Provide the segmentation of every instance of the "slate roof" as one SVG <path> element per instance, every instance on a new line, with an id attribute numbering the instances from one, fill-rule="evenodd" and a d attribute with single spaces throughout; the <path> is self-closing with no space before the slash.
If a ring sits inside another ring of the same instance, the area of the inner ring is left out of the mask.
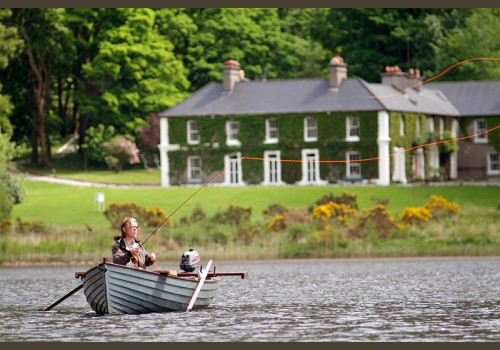
<path id="1" fill-rule="evenodd" d="M 180 103 L 159 114 L 160 116 L 175 117 L 215 115 L 240 115 L 302 113 L 375 110 L 384 110 L 383 106 L 375 99 L 370 98 L 371 94 L 360 78 L 350 78 L 342 81 L 341 85 L 338 90 L 329 89 L 329 79 L 299 79 L 259 81 L 247 81 L 236 83 L 233 91 L 227 92 L 223 91 L 222 83 L 210 83 L 193 94 Z"/>
<path id="2" fill-rule="evenodd" d="M 453 104 L 458 110 L 461 116 L 485 116 L 500 115 L 500 81 L 466 81 L 462 82 L 445 82 L 429 83 L 425 85 L 434 89 L 439 89 Z"/>
<path id="3" fill-rule="evenodd" d="M 351 111 L 378 111 L 382 110 L 421 113 L 446 116 L 457 116 L 500 115 L 500 81 L 488 82 L 463 82 L 429 83 L 423 85 L 421 91 L 411 89 L 402 94 L 395 87 L 378 83 L 368 83 L 360 78 L 345 78 L 338 89 L 329 89 L 329 79 L 299 79 L 256 81 L 244 81 L 236 83 L 233 90 L 229 92 L 223 91 L 222 82 L 209 83 L 178 104 L 159 114 L 163 117 L 181 117 L 200 116 L 311 113 Z"/>

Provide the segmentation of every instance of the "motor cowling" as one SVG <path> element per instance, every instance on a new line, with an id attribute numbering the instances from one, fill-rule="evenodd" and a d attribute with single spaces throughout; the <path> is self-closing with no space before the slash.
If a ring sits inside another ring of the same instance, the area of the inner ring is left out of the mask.
<path id="1" fill-rule="evenodd" d="M 193 248 L 190 248 L 189 250 L 183 253 L 181 259 L 180 263 L 180 267 L 183 271 L 188 272 L 194 272 L 197 267 L 200 259 L 197 251 L 193 250 Z"/>

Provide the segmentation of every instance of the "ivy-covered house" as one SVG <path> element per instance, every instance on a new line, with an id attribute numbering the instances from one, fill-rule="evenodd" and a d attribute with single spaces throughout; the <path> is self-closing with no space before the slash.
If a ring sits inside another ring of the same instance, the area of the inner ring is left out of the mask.
<path id="1" fill-rule="evenodd" d="M 233 60 L 226 61 L 223 70 L 223 82 L 209 83 L 178 104 L 160 114 L 160 153 L 162 186 L 205 183 L 221 173 L 213 183 L 227 186 L 252 184 L 271 185 L 295 184 L 304 185 L 319 185 L 328 183 L 359 182 L 387 185 L 393 182 L 405 183 L 409 181 L 445 177 L 449 179 L 500 176 L 498 156 L 488 134 L 459 142 L 457 151 L 456 143 L 444 143 L 404 152 L 414 146 L 480 132 L 499 123 L 500 107 L 498 101 L 500 82 L 418 84 L 423 80 L 418 71 L 402 72 L 398 67 L 388 67 L 381 75 L 381 83 L 368 83 L 360 78 L 347 78 L 347 65 L 337 55 L 329 63 L 330 79 L 247 80 L 238 62 Z"/>

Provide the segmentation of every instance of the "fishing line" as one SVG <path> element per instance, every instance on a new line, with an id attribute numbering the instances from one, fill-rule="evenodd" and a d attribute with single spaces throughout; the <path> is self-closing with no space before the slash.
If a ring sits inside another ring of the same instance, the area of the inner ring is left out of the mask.
<path id="1" fill-rule="evenodd" d="M 142 243 L 143 244 L 147 242 L 151 236 L 162 228 L 174 215 L 190 201 L 199 193 L 211 183 L 225 173 L 225 172 L 233 167 L 241 161 L 241 159 L 232 163 L 209 181 L 206 183 L 196 191 L 187 199 L 173 212 L 147 237 Z"/>
<path id="2" fill-rule="evenodd" d="M 210 184 L 225 173 L 225 172 L 244 160 L 255 160 L 264 161 L 269 159 L 258 157 L 245 156 L 233 162 L 209 181 L 202 186 L 189 197 L 156 228 L 141 244 L 141 246 L 147 242 L 152 235 L 158 232 L 157 241 L 157 252 L 159 248 L 159 230 L 179 211 L 197 195 Z M 461 61 L 450 66 L 437 75 L 428 79 L 424 80 L 413 85 L 396 93 L 384 96 L 371 96 L 368 98 L 388 98 L 402 94 L 411 89 L 422 84 L 432 81 L 442 76 L 452 69 L 460 65 L 473 61 L 485 60 L 500 61 L 500 58 L 478 57 Z M 408 152 L 416 149 L 439 144 L 467 139 L 491 132 L 496 129 L 500 128 L 500 124 L 491 129 L 471 135 L 446 140 L 442 140 L 416 146 L 409 148 L 387 155 L 386 157 L 392 157 L 398 154 Z M 274 159 L 273 160 L 281 162 L 301 163 L 304 162 L 327 163 L 347 163 L 347 160 L 305 160 L 283 159 L 278 160 Z M 356 160 L 349 160 L 349 162 L 363 162 L 377 160 L 384 158 L 384 157 L 373 157 Z"/>
<path id="3" fill-rule="evenodd" d="M 452 69 L 467 62 L 483 60 L 500 61 L 500 58 L 480 57 L 475 57 L 477 58 L 472 58 L 461 61 L 450 66 L 435 76 L 417 83 L 409 87 L 395 93 L 389 95 L 381 96 L 370 96 L 369 98 L 377 99 L 380 98 L 387 98 L 396 96 L 400 94 L 402 94 L 411 89 L 418 86 L 436 79 L 440 77 L 445 74 Z"/>

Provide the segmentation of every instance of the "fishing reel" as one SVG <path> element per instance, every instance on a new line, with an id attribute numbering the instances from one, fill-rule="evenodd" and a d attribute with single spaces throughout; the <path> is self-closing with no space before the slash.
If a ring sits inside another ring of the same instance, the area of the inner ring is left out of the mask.
<path id="1" fill-rule="evenodd" d="M 184 252 L 182 255 L 180 263 L 180 267 L 183 271 L 188 272 L 194 272 L 197 267 L 200 260 L 199 255 L 197 251 L 193 250 L 193 248 L 189 248 L 189 251 Z"/>

